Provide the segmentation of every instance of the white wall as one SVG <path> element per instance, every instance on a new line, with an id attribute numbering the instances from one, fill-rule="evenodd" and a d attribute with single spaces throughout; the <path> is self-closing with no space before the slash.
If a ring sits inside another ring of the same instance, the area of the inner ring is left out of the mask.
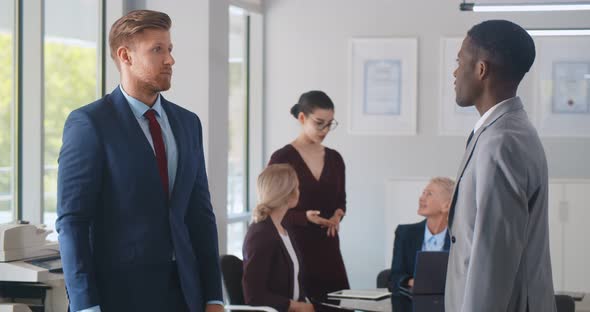
<path id="1" fill-rule="evenodd" d="M 383 249 L 385 233 L 394 229 L 384 227 L 385 179 L 402 176 L 411 177 L 427 177 L 436 175 L 455 176 L 467 137 L 437 137 L 438 124 L 440 37 L 463 36 L 471 26 L 485 19 L 500 18 L 513 20 L 526 28 L 571 27 L 590 27 L 590 12 L 527 13 L 513 13 L 499 14 L 458 12 L 459 1 L 341 0 L 270 0 L 266 2 L 265 20 L 265 74 L 265 159 L 269 158 L 272 152 L 295 138 L 299 130 L 295 120 L 289 114 L 289 109 L 301 93 L 313 89 L 321 89 L 331 96 L 336 106 L 336 117 L 342 125 L 327 138 L 326 145 L 341 151 L 347 166 L 348 213 L 343 222 L 341 236 L 342 250 L 352 287 L 359 288 L 374 287 L 376 275 L 383 267 Z M 354 136 L 347 133 L 348 77 L 348 40 L 353 37 L 419 37 L 418 89 L 418 135 L 411 137 Z M 590 178 L 590 166 L 586 163 L 590 156 L 590 139 L 559 138 L 543 139 L 549 163 L 549 170 L 551 178 Z"/>

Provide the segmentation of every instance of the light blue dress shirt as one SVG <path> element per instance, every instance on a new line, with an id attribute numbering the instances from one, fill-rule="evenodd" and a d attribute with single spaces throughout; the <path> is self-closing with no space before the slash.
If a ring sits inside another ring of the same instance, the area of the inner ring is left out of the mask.
<path id="1" fill-rule="evenodd" d="M 157 120 L 160 125 L 166 152 L 169 182 L 169 196 L 171 195 L 173 190 L 178 162 L 178 154 L 176 142 L 165 111 L 161 104 L 161 97 L 159 94 L 155 102 L 151 109 L 155 110 L 155 115 Z M 143 132 L 155 153 L 153 142 L 149 128 L 149 121 L 144 115 L 151 107 L 132 97 L 125 92 L 121 86 L 118 86 L 129 104 L 131 109 Z"/>
<path id="2" fill-rule="evenodd" d="M 176 142 L 165 111 L 161 104 L 161 96 L 159 94 L 155 103 L 151 108 L 155 110 L 156 119 L 160 125 L 166 152 L 169 182 L 169 196 L 171 195 L 173 190 L 178 162 L 178 152 Z M 132 111 L 139 125 L 155 153 L 153 142 L 149 128 L 149 121 L 144 115 L 150 108 L 149 106 L 134 98 L 129 95 L 123 90 L 122 86 L 118 86 L 129 104 Z M 90 308 L 78 311 L 79 312 L 101 312 L 100 306 L 94 306 Z M 219 301 L 209 301 L 208 304 L 218 304 L 223 305 L 223 302 Z"/>
<path id="3" fill-rule="evenodd" d="M 423 243 L 422 247 L 422 251 L 442 251 L 444 247 L 445 239 L 445 238 L 447 234 L 447 229 L 446 229 L 440 233 L 435 235 L 432 234 L 428 228 L 427 224 L 425 224 L 424 240 Z"/>

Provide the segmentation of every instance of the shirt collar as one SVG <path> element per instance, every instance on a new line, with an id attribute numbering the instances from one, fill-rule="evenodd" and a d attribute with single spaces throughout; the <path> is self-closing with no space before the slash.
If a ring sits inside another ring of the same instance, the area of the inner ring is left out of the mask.
<path id="1" fill-rule="evenodd" d="M 425 242 L 429 240 L 432 237 L 436 238 L 434 239 L 439 241 L 443 239 L 444 239 L 445 236 L 447 232 L 447 228 L 445 228 L 445 230 L 437 234 L 432 234 L 428 228 L 427 224 L 425 224 L 424 240 Z"/>
<path id="2" fill-rule="evenodd" d="M 494 111 L 500 106 L 514 99 L 516 99 L 519 97 L 513 97 L 508 99 L 507 99 L 497 104 L 492 107 L 485 113 L 481 117 L 477 122 L 474 127 L 473 129 L 473 133 L 476 133 L 479 129 L 486 121 L 493 112 Z"/>
<path id="3" fill-rule="evenodd" d="M 121 85 L 119 85 L 120 90 L 126 99 L 130 106 L 132 111 L 136 118 L 141 118 L 150 108 L 148 105 L 129 95 L 125 92 Z M 157 115 L 161 117 L 163 108 L 161 104 L 161 97 L 159 93 L 154 104 L 151 108 L 155 111 Z"/>

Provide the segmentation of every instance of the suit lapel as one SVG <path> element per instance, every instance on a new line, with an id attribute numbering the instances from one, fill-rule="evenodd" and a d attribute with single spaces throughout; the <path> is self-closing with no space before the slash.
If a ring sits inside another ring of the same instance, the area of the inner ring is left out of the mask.
<path id="1" fill-rule="evenodd" d="M 447 229 L 447 232 L 445 236 L 444 244 L 443 249 L 444 251 L 448 251 L 450 248 L 450 233 Z"/>
<path id="2" fill-rule="evenodd" d="M 464 172 L 468 164 L 471 159 L 479 138 L 484 131 L 506 113 L 517 110 L 522 110 L 523 106 L 519 96 L 511 99 L 496 109 L 487 119 L 484 123 L 473 136 L 467 147 L 460 165 L 456 180 L 457 182 L 454 189 L 451 207 L 449 214 L 449 228 L 452 226 L 457 195 L 460 182 Z"/>
<path id="3" fill-rule="evenodd" d="M 183 185 L 181 181 L 184 177 L 183 172 L 183 166 L 185 159 L 184 150 L 183 146 L 188 146 L 186 142 L 184 142 L 185 138 L 183 135 L 181 124 L 176 112 L 173 108 L 171 104 L 161 96 L 161 104 L 166 113 L 174 138 L 176 142 L 177 152 L 178 158 L 176 171 L 175 176 L 175 181 L 173 186 L 171 195 L 170 199 L 172 203 L 179 191 L 177 190 L 180 185 Z"/>
<path id="4" fill-rule="evenodd" d="M 126 99 L 118 87 L 109 95 L 107 95 L 108 100 L 114 107 L 119 117 L 122 121 L 122 125 L 125 129 L 128 135 L 130 140 L 129 144 L 137 143 L 142 150 L 142 153 L 152 155 L 147 159 L 151 159 L 154 165 L 153 168 L 157 171 L 157 164 L 154 152 L 150 144 L 133 113 Z"/>
<path id="5" fill-rule="evenodd" d="M 426 219 L 421 222 L 417 224 L 419 225 L 414 228 L 416 240 L 414 242 L 414 250 L 420 251 L 422 248 L 424 241 L 424 235 L 426 223 Z"/>
<path id="6" fill-rule="evenodd" d="M 502 105 L 498 108 L 488 117 L 486 121 L 478 130 L 474 135 L 467 147 L 462 160 L 457 177 L 461 177 L 473 153 L 473 151 L 480 136 L 487 128 L 502 116 L 508 112 L 516 110 L 523 109 L 523 105 L 519 97 L 515 97 Z"/>

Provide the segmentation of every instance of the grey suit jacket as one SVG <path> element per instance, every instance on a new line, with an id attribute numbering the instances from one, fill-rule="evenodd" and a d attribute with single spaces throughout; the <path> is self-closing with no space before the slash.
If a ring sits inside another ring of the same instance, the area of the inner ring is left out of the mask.
<path id="1" fill-rule="evenodd" d="M 550 258 L 548 222 L 548 175 L 545 154 L 537 132 L 529 121 L 520 99 L 515 97 L 496 109 L 474 135 L 467 147 L 459 170 L 449 218 L 449 228 L 452 240 L 448 265 L 445 295 L 445 310 L 450 312 L 521 311 L 556 311 Z"/>

